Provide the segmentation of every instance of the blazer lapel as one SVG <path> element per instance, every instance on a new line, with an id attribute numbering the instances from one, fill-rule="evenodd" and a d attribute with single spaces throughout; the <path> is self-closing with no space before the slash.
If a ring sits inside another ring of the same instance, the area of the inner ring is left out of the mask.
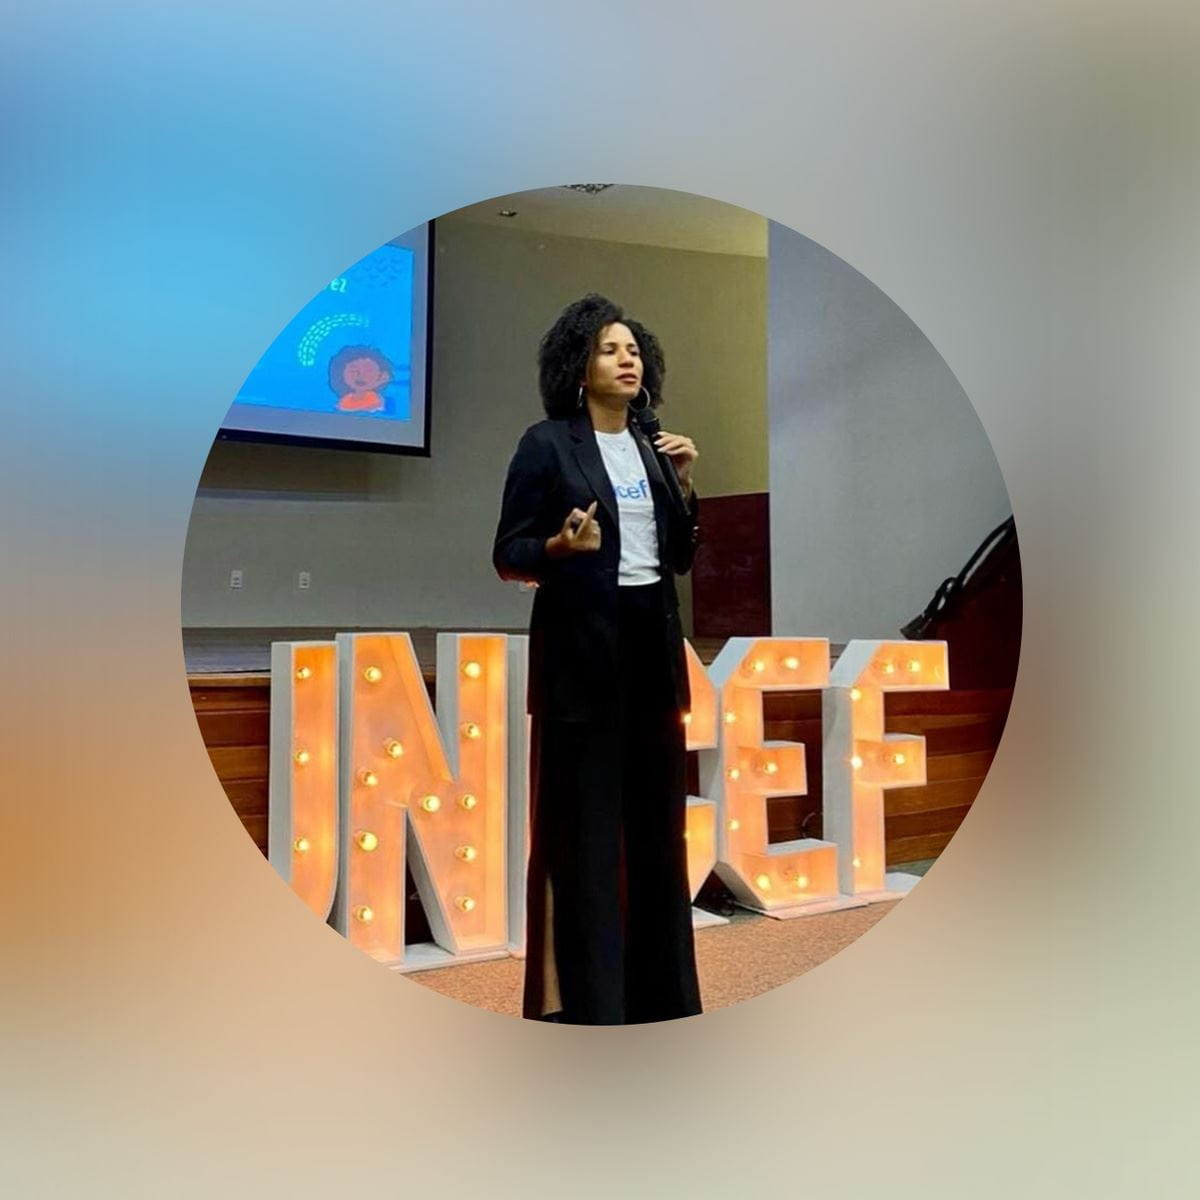
<path id="1" fill-rule="evenodd" d="M 609 515 L 613 526 L 619 531 L 619 516 L 615 494 L 602 460 L 591 423 L 590 414 L 586 408 L 579 411 L 569 419 L 568 426 L 573 452 L 580 469 L 591 485 L 596 497 Z"/>

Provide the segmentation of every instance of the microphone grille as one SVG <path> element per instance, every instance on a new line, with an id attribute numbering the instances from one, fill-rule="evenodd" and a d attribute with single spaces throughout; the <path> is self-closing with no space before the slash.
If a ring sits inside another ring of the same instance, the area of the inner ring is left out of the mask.
<path id="1" fill-rule="evenodd" d="M 630 410 L 641 429 L 649 435 L 654 437 L 660 430 L 660 424 L 654 410 L 647 405 L 639 409 Z"/>

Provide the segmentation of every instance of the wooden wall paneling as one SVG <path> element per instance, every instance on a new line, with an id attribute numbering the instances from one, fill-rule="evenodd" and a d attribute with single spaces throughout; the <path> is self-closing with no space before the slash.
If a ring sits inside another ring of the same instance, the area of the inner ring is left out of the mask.
<path id="1" fill-rule="evenodd" d="M 769 498 L 767 492 L 728 496 L 700 497 L 700 537 L 691 574 L 694 637 L 724 639 L 733 636 L 769 635 L 771 631 L 769 528 Z"/>

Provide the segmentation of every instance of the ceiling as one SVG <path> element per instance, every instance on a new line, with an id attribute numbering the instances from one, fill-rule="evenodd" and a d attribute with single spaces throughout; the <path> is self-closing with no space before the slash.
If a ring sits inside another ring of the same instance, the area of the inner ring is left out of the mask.
<path id="1" fill-rule="evenodd" d="M 749 210 L 686 192 L 630 185 L 617 184 L 593 196 L 559 187 L 532 190 L 490 199 L 449 213 L 446 217 L 529 232 L 764 258 L 767 252 L 767 219 Z M 515 210 L 513 218 L 500 215 L 500 210 Z"/>

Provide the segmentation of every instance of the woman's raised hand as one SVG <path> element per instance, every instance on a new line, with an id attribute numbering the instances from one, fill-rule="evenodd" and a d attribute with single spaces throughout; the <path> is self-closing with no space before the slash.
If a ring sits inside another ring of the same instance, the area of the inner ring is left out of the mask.
<path id="1" fill-rule="evenodd" d="M 601 529 L 594 517 L 598 501 L 594 500 L 585 512 L 575 507 L 568 515 L 560 532 L 547 541 L 547 552 L 553 557 L 561 557 L 574 553 L 596 551 L 601 547 Z"/>
<path id="2" fill-rule="evenodd" d="M 693 440 L 685 435 L 681 435 L 660 431 L 655 440 L 655 449 L 668 455 L 686 495 L 690 496 L 692 488 L 692 475 L 695 462 L 699 456 Z"/>

